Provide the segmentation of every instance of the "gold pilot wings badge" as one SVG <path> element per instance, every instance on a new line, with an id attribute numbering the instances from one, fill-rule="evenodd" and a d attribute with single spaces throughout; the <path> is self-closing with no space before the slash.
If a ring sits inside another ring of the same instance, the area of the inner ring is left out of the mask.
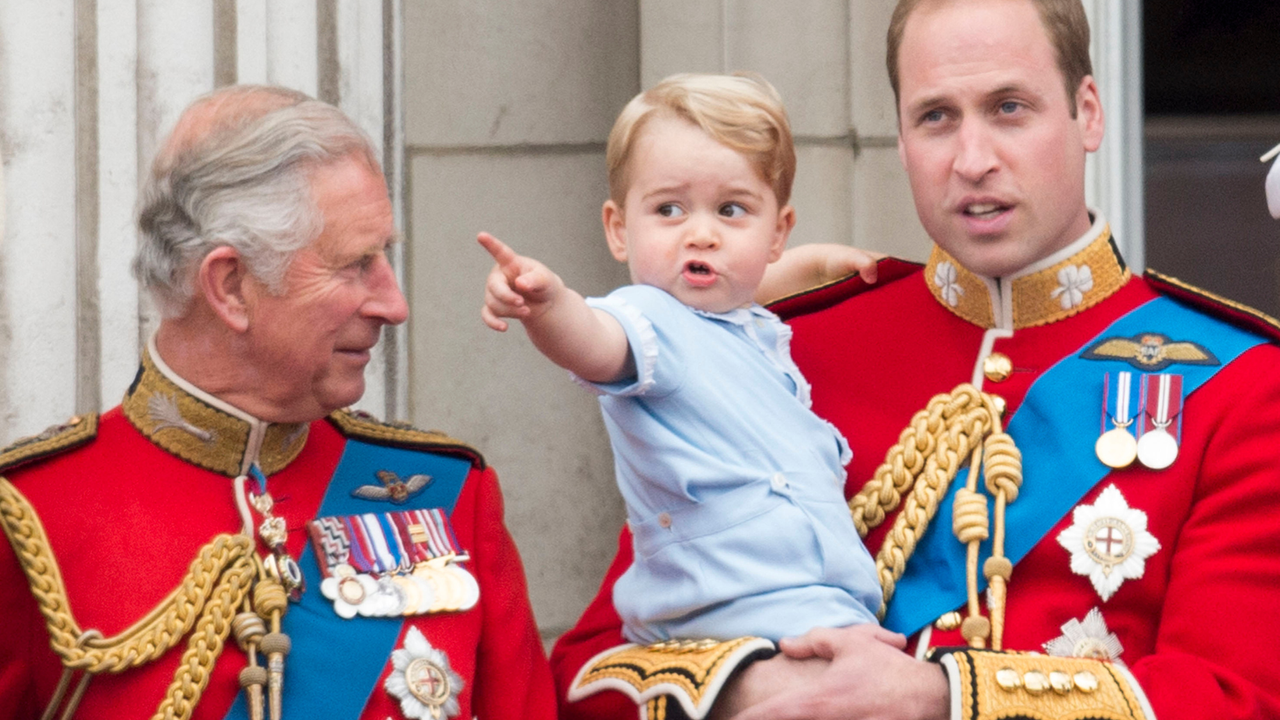
<path id="1" fill-rule="evenodd" d="M 353 497 L 377 501 L 387 501 L 397 504 L 402 504 L 423 491 L 432 481 L 432 477 L 424 474 L 414 474 L 402 479 L 396 473 L 386 470 L 378 470 L 375 475 L 382 485 L 361 485 L 350 492 Z"/>
<path id="2" fill-rule="evenodd" d="M 1202 345 L 1191 341 L 1176 341 L 1160 333 L 1149 332 L 1127 337 L 1104 337 L 1093 343 L 1081 353 L 1081 358 L 1089 360 L 1114 360 L 1123 361 L 1140 370 L 1156 372 L 1172 365 L 1203 365 L 1216 366 L 1221 364 L 1214 354 Z"/>

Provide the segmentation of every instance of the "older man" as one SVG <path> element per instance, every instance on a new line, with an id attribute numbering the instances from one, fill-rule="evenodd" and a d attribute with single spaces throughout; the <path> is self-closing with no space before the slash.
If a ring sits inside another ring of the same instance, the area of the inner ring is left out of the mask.
<path id="1" fill-rule="evenodd" d="M 100 416 L 80 416 L 0 454 L 0 508 L 9 542 L 0 551 L 0 716 L 17 718 L 62 711 L 81 719 L 159 716 L 206 718 L 497 718 L 553 716 L 554 699 L 517 552 L 505 528 L 497 478 L 474 449 L 456 440 L 342 410 L 363 395 L 363 370 L 384 326 L 403 322 L 408 310 L 385 252 L 397 236 L 380 167 L 367 138 L 338 109 L 289 90 L 236 86 L 201 98 L 187 110 L 159 154 L 142 195 L 137 273 L 164 316 L 122 405 Z"/>
<path id="2" fill-rule="evenodd" d="M 900 152 L 923 225 L 937 245 L 925 267 L 882 261 L 874 289 L 856 277 L 799 295 L 776 306 L 794 327 L 793 355 L 813 386 L 813 408 L 841 429 L 855 450 L 847 491 L 855 520 L 879 553 L 878 564 L 887 602 L 883 626 L 815 631 L 782 645 L 782 655 L 746 665 L 763 650 L 752 640 L 609 650 L 620 641 L 608 593 L 631 557 L 627 534 L 600 595 L 552 655 L 568 718 L 615 717 L 644 700 L 649 718 L 703 713 L 709 708 L 741 718 L 1264 718 L 1280 716 L 1280 666 L 1271 655 L 1280 640 L 1280 541 L 1274 528 L 1280 513 L 1280 352 L 1275 321 L 1159 276 L 1136 277 L 1125 267 L 1104 219 L 1084 205 L 1084 159 L 1103 139 L 1103 113 L 1089 63 L 1087 22 L 1079 0 L 900 0 L 889 31 L 889 73 L 897 98 Z"/>

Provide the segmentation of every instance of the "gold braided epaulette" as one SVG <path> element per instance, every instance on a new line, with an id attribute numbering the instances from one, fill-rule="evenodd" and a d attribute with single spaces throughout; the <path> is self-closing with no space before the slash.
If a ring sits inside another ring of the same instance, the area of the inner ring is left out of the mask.
<path id="1" fill-rule="evenodd" d="M 1260 311 L 1167 275 L 1149 269 L 1144 272 L 1144 278 L 1159 292 L 1191 305 L 1208 314 L 1233 324 L 1266 336 L 1273 343 L 1280 342 L 1280 321 Z"/>
<path id="2" fill-rule="evenodd" d="M 1101 720 L 1148 720 L 1155 718 L 1145 697 L 1127 669 L 1119 663 L 1085 658 L 1057 657 L 1047 655 L 967 649 L 944 655 L 941 660 L 951 680 L 953 704 L 958 705 L 960 720 L 988 720 L 1008 718 L 1026 718 L 1030 720 L 1062 720 L 1082 718 Z"/>
<path id="3" fill-rule="evenodd" d="M 567 699 L 575 701 L 605 690 L 619 690 L 645 709 L 648 720 L 683 718 L 698 720 L 706 716 L 723 686 L 737 668 L 747 662 L 774 654 L 777 648 L 772 641 L 754 636 L 721 642 L 713 640 L 671 641 L 648 645 L 625 644 L 600 653 L 586 663 L 570 686 Z"/>
<path id="4" fill-rule="evenodd" d="M 50 427 L 36 435 L 19 439 L 0 451 L 0 472 L 46 457 L 66 451 L 92 441 L 96 437 L 99 416 L 95 413 L 90 414 L 74 416 L 64 423 Z"/>
<path id="5" fill-rule="evenodd" d="M 485 468 L 485 461 L 480 452 L 472 446 L 438 431 L 424 431 L 402 422 L 383 422 L 367 412 L 351 409 L 343 409 L 330 414 L 327 418 L 344 436 L 382 445 L 453 455 L 466 459 L 478 468 Z"/>

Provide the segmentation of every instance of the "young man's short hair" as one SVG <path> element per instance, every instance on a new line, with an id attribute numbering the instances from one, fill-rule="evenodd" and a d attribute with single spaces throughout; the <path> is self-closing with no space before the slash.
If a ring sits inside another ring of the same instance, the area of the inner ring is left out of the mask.
<path id="1" fill-rule="evenodd" d="M 763 78 L 753 75 L 676 74 L 668 77 L 631 100 L 620 113 L 609 136 L 606 156 L 611 199 L 622 207 L 629 184 L 628 169 L 634 147 L 648 121 L 655 117 L 671 117 L 683 119 L 699 127 L 714 139 L 746 157 L 773 189 L 780 207 L 789 201 L 796 167 L 795 151 L 788 117 L 776 90 Z"/>
<path id="2" fill-rule="evenodd" d="M 1076 113 L 1075 96 L 1082 80 L 1093 73 L 1089 52 L 1090 30 L 1086 13 L 1080 0 L 1027 0 L 1034 4 L 1056 55 L 1058 67 L 1062 74 L 1073 118 Z M 896 103 L 900 102 L 899 69 L 899 54 L 905 28 L 910 15 L 919 7 L 928 3 L 949 2 L 963 2 L 963 0 L 899 0 L 892 17 L 887 36 L 887 68 Z"/>

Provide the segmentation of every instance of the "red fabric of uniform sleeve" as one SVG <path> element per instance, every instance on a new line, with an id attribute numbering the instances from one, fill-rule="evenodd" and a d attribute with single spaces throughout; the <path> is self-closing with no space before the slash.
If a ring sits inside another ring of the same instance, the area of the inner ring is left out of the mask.
<path id="1" fill-rule="evenodd" d="M 1280 641 L 1280 545 L 1280 347 L 1263 346 L 1250 351 L 1224 369 L 1189 400 L 1185 413 L 1208 413 L 1220 421 L 1203 449 L 1184 448 L 1188 455 L 1201 454 L 1194 502 L 1177 540 L 1161 616 L 1154 652 L 1132 663 L 1132 669 L 1160 720 L 1280 718 L 1280 663 L 1273 657 Z"/>
<path id="2" fill-rule="evenodd" d="M 33 651 L 50 656 L 49 641 L 43 618 L 38 611 L 26 578 L 7 539 L 0 539 L 0 633 L 5 638 L 0 644 L 0 718 L 39 718 L 43 704 L 49 698 L 39 698 L 33 683 Z"/>
<path id="3" fill-rule="evenodd" d="M 635 702 L 620 692 L 605 691 L 572 703 L 566 699 L 569 686 L 583 665 L 595 655 L 625 642 L 622 632 L 622 623 L 614 608 L 612 597 L 615 582 L 632 563 L 633 555 L 631 534 L 625 526 L 620 533 L 618 551 L 602 582 L 600 589 L 575 626 L 559 638 L 551 652 L 551 664 L 554 675 L 561 720 L 579 720 L 624 718 L 635 717 L 638 711 Z"/>
<path id="4" fill-rule="evenodd" d="M 475 509 L 475 570 L 482 592 L 483 627 L 478 650 L 473 698 L 475 715 L 481 720 L 504 720 L 508 718 L 531 720 L 555 719 L 556 705 L 551 674 L 529 601 L 526 580 L 518 550 L 505 525 L 503 500 L 496 475 L 490 468 L 471 478 L 478 486 Z"/>

